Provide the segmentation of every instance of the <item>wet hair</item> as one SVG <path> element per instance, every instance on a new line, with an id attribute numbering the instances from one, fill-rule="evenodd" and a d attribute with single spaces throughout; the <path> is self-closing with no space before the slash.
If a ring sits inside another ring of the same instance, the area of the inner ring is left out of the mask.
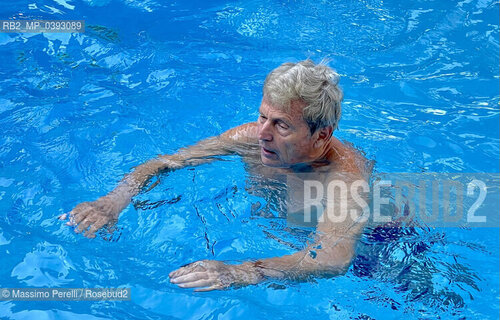
<path id="1" fill-rule="evenodd" d="M 291 102 L 297 100 L 304 102 L 303 117 L 307 123 L 312 134 L 318 129 L 330 126 L 336 131 L 341 115 L 341 102 L 343 98 L 343 93 L 341 89 L 338 85 L 339 79 L 339 75 L 324 62 L 317 64 L 308 59 L 297 63 L 284 63 L 269 73 L 266 78 L 263 89 L 263 95 L 271 104 L 280 108 L 288 112 L 290 110 Z"/>

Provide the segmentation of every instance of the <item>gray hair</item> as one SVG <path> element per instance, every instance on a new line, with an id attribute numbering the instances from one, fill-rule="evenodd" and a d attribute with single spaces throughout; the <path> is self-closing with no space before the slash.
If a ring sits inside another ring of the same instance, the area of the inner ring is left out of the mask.
<path id="1" fill-rule="evenodd" d="M 327 65 L 323 63 L 316 64 L 312 61 L 308 59 L 297 63 L 284 63 L 269 73 L 265 80 L 263 91 L 263 95 L 272 104 L 289 111 L 291 102 L 295 100 L 302 100 L 306 105 L 303 110 L 303 117 L 309 126 L 311 133 L 314 133 L 317 129 L 329 126 L 333 126 L 333 131 L 338 127 L 338 123 L 341 117 L 341 102 L 343 98 L 343 93 L 341 89 L 338 85 L 339 79 L 339 75 Z"/>

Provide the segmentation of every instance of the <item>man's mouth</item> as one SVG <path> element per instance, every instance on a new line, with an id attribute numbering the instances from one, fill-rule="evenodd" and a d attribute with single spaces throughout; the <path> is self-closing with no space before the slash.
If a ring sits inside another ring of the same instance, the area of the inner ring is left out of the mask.
<path id="1" fill-rule="evenodd" d="M 276 153 L 270 150 L 265 148 L 266 147 L 261 147 L 262 153 L 265 155 L 270 155 L 268 156 L 275 155 L 276 155 Z"/>

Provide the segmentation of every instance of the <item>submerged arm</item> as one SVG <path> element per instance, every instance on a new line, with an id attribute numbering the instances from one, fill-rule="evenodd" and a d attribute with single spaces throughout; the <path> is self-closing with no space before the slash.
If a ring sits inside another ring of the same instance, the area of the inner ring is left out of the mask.
<path id="1" fill-rule="evenodd" d="M 343 274 L 347 271 L 355 252 L 355 245 L 364 225 L 363 223 L 356 223 L 352 230 L 343 235 L 337 234 L 321 234 L 315 243 L 302 250 L 290 255 L 263 259 L 252 262 L 245 262 L 241 264 L 234 265 L 212 260 L 203 260 L 192 263 L 170 273 L 171 282 L 183 288 L 200 288 L 195 291 L 207 291 L 226 288 L 233 285 L 243 285 L 256 284 L 268 278 L 301 280 L 311 276 L 335 276 Z"/>
<path id="2" fill-rule="evenodd" d="M 175 170 L 190 166 L 194 166 L 214 161 L 216 156 L 226 155 L 239 153 L 240 146 L 250 142 L 253 124 L 246 124 L 227 131 L 219 136 L 206 139 L 192 146 L 180 149 L 176 154 L 170 155 L 163 155 L 139 165 L 122 179 L 116 188 L 106 195 L 92 202 L 85 202 L 78 205 L 69 213 L 70 220 L 69 224 L 74 225 L 78 225 L 77 231 L 80 232 L 87 230 L 84 235 L 91 238 L 95 237 L 95 232 L 106 224 L 117 220 L 121 211 L 128 206 L 132 198 L 139 193 L 152 177 L 162 172 Z M 59 219 L 66 219 L 68 215 L 64 214 Z"/>
<path id="3" fill-rule="evenodd" d="M 346 272 L 355 253 L 355 247 L 358 239 L 361 234 L 365 224 L 364 217 L 351 217 L 348 210 L 345 220 L 335 223 L 335 217 L 329 215 L 339 208 L 338 203 L 329 203 L 323 215 L 323 219 L 318 224 L 315 242 L 304 249 L 293 254 L 277 257 L 262 259 L 252 262 L 247 262 L 237 265 L 226 264 L 220 261 L 204 260 L 193 263 L 170 273 L 171 282 L 184 288 L 205 287 L 196 291 L 205 291 L 225 288 L 232 285 L 239 285 L 256 284 L 267 278 L 290 279 L 303 279 L 309 276 L 336 276 Z M 356 204 L 350 195 L 347 201 L 347 208 L 355 208 Z M 361 215 L 361 207 L 357 215 Z"/>

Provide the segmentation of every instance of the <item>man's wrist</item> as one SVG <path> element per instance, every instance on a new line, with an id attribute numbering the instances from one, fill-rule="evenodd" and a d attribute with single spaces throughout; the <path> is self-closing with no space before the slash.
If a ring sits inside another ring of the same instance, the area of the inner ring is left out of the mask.
<path id="1" fill-rule="evenodd" d="M 266 266 L 265 262 L 260 260 L 255 261 L 251 263 L 254 270 L 261 280 L 267 278 L 284 278 L 285 276 L 284 272 L 280 270 L 277 270 L 268 266 Z"/>
<path id="2" fill-rule="evenodd" d="M 115 208 L 113 211 L 117 211 L 118 214 L 125 208 L 129 205 L 132 197 L 131 197 L 126 188 L 121 189 L 117 187 L 106 195 L 101 198 L 102 200 L 107 202 Z"/>
<path id="3" fill-rule="evenodd" d="M 265 277 L 265 276 L 259 269 L 255 267 L 254 262 L 245 262 L 240 265 L 236 268 L 242 271 L 246 274 L 245 278 L 246 278 L 244 282 L 247 284 L 256 284 L 262 281 Z"/>
<path id="4" fill-rule="evenodd" d="M 159 169 L 162 170 L 172 170 L 179 169 L 183 167 L 183 162 L 180 156 L 178 155 L 164 155 L 159 157 L 160 163 Z"/>

